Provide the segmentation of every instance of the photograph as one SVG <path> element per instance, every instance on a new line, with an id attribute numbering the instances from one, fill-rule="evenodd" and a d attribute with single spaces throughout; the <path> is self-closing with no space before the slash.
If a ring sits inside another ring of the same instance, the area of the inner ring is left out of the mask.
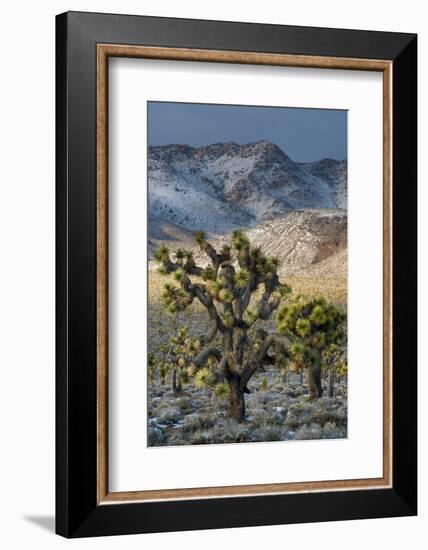
<path id="1" fill-rule="evenodd" d="M 428 356 L 428 293 L 423 290 L 428 239 L 426 178 L 418 177 L 428 156 L 417 139 L 428 121 L 428 109 L 420 110 L 428 64 L 428 21 L 420 2 L 285 2 L 204 1 L 68 2 L 9 2 L 2 5 L 3 72 L 1 126 L 3 131 L 2 194 L 1 346 L 2 386 L 0 548 L 42 550 L 81 550 L 210 550 L 275 548 L 354 550 L 368 549 L 378 540 L 386 550 L 419 550 L 428 544 L 428 475 L 422 475 L 428 420 L 424 399 Z"/>
<path id="2" fill-rule="evenodd" d="M 148 447 L 189 445 L 277 442 L 347 438 L 348 412 L 347 311 L 347 221 L 348 111 L 310 108 L 147 101 L 147 184 L 148 188 L 147 267 L 148 271 L 147 324 L 147 443 Z"/>

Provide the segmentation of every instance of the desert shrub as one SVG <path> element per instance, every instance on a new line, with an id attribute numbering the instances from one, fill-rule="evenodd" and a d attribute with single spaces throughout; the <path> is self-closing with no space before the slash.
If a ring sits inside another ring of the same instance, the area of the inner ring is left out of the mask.
<path id="1" fill-rule="evenodd" d="M 199 445 L 213 443 L 213 441 L 212 441 L 209 433 L 205 431 L 202 431 L 198 430 L 191 436 L 191 440 L 192 444 L 197 445 Z"/>
<path id="2" fill-rule="evenodd" d="M 161 424 L 172 424 L 176 422 L 182 418 L 182 415 L 181 410 L 175 407 L 169 407 L 162 410 L 161 411 L 158 417 L 158 422 Z"/>
<path id="3" fill-rule="evenodd" d="M 216 397 L 220 400 L 225 400 L 229 398 L 229 395 L 230 391 L 229 386 L 227 383 L 223 382 L 216 385 L 214 389 L 214 393 Z"/>
<path id="4" fill-rule="evenodd" d="M 188 415 L 184 418 L 184 422 L 182 428 L 183 432 L 194 432 L 199 430 L 208 429 L 215 425 L 215 418 L 209 415 L 194 413 L 195 414 Z"/>
<path id="5" fill-rule="evenodd" d="M 187 397 L 178 397 L 174 402 L 174 406 L 176 407 L 183 413 L 193 410 L 194 406 L 191 399 Z"/>
<path id="6" fill-rule="evenodd" d="M 295 435 L 295 440 L 306 440 L 321 439 L 322 429 L 320 425 L 316 423 L 313 423 L 309 425 L 304 425 L 298 429 Z"/>
<path id="7" fill-rule="evenodd" d="M 323 430 L 322 437 L 326 439 L 330 439 L 343 438 L 347 436 L 347 434 L 346 427 L 343 426 L 339 427 L 333 422 L 328 422 L 323 426 Z"/>
<path id="8" fill-rule="evenodd" d="M 324 426 L 324 424 L 331 422 L 336 424 L 341 425 L 347 422 L 347 409 L 337 399 L 323 398 L 318 403 L 315 409 L 313 418 L 317 422 Z"/>
<path id="9" fill-rule="evenodd" d="M 165 445 L 166 443 L 166 438 L 164 433 L 162 429 L 158 427 L 150 427 L 148 430 L 148 445 L 151 446 L 156 446 Z"/>
<path id="10" fill-rule="evenodd" d="M 287 427 L 295 431 L 299 426 L 311 423 L 313 419 L 314 409 L 313 403 L 301 400 L 291 404 L 289 408 L 285 423 Z"/>
<path id="11" fill-rule="evenodd" d="M 284 437 L 284 429 L 276 425 L 268 424 L 263 424 L 251 432 L 251 441 L 259 441 L 263 442 L 278 441 L 282 440 Z"/>

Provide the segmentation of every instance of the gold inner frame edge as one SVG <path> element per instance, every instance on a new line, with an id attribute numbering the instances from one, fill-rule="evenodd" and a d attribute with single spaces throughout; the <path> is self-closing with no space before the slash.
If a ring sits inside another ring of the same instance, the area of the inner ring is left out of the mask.
<path id="1" fill-rule="evenodd" d="M 96 218 L 97 228 L 97 335 L 97 501 L 98 505 L 106 505 L 111 503 L 234 497 L 275 494 L 384 488 L 392 486 L 392 415 L 393 411 L 392 396 L 392 62 L 383 60 L 279 54 L 233 51 L 120 45 L 116 44 L 97 44 L 97 130 L 96 134 L 97 166 L 96 186 L 97 208 Z M 282 66 L 292 67 L 374 71 L 383 72 L 383 477 L 379 478 L 246 485 L 233 486 L 118 492 L 109 492 L 108 485 L 108 61 L 109 57 L 119 57 Z"/>

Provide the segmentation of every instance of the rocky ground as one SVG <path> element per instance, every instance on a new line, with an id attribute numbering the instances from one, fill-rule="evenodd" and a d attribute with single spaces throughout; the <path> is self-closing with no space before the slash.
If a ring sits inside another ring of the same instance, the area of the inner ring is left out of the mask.
<path id="1" fill-rule="evenodd" d="M 309 401 L 305 382 L 301 383 L 300 374 L 287 373 L 286 380 L 275 368 L 271 368 L 254 376 L 251 382 L 252 393 L 246 396 L 246 407 L 247 419 L 245 423 L 239 424 L 227 418 L 227 400 L 218 399 L 210 389 L 197 389 L 192 381 L 184 387 L 182 394 L 176 395 L 172 392 L 168 383 L 162 385 L 158 379 L 150 384 L 148 396 L 148 446 L 256 442 L 343 438 L 347 438 L 347 388 L 344 382 L 336 385 L 334 398 L 323 397 L 315 401 Z"/>

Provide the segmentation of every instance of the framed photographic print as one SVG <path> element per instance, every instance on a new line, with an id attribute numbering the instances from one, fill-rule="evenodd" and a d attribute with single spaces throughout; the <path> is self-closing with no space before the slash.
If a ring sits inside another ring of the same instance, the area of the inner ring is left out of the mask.
<path id="1" fill-rule="evenodd" d="M 68 12 L 57 17 L 57 533 L 73 537 L 414 515 L 417 509 L 416 396 L 416 35 L 407 34 Z"/>

